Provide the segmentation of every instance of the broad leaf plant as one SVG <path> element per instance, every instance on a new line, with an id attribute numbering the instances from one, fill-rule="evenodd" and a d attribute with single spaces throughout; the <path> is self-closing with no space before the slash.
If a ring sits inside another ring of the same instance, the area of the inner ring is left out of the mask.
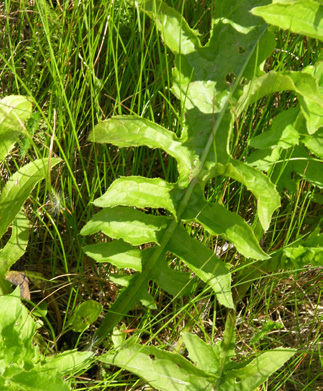
<path id="1" fill-rule="evenodd" d="M 317 1 L 276 1 L 272 4 L 269 0 L 219 1 L 215 4 L 209 41 L 203 46 L 196 33 L 179 13 L 159 0 L 143 0 L 135 3 L 155 22 L 164 43 L 175 55 L 175 66 L 172 72 L 172 92 L 180 102 L 185 115 L 181 135 L 177 137 L 173 131 L 139 116 L 116 116 L 98 123 L 89 136 L 91 142 L 112 144 L 120 148 L 145 146 L 162 149 L 177 161 L 178 179 L 174 184 L 159 178 L 147 178 L 139 176 L 122 177 L 114 181 L 103 195 L 94 201 L 94 205 L 103 208 L 82 228 L 81 235 L 93 235 L 100 231 L 114 240 L 86 246 L 84 252 L 98 262 L 108 262 L 118 268 L 131 268 L 134 272 L 128 279 L 118 278 L 124 287 L 96 332 L 94 342 L 98 345 L 127 313 L 140 302 L 150 309 L 156 305 L 147 288 L 151 280 L 173 296 L 189 295 L 195 287 L 192 274 L 173 270 L 168 265 L 167 254 L 175 254 L 200 279 L 212 288 L 220 305 L 229 309 L 223 342 L 211 347 L 191 335 L 186 335 L 184 340 L 194 365 L 178 355 L 149 347 L 136 346 L 100 357 L 100 360 L 127 368 L 141 376 L 160 389 L 187 390 L 217 389 L 222 390 L 253 390 L 296 352 L 291 349 L 280 349 L 264 353 L 252 361 L 242 363 L 236 368 L 231 361 L 234 351 L 235 300 L 231 288 L 231 267 L 216 256 L 212 250 L 188 233 L 186 227 L 191 224 L 199 225 L 211 235 L 217 235 L 232 243 L 247 263 L 261 265 L 261 269 L 246 267 L 244 273 L 254 277 L 258 270 L 272 271 L 311 263 L 315 265 L 322 264 L 322 236 L 316 230 L 310 238 L 275 253 L 272 258 L 260 246 L 258 240 L 269 227 L 274 211 L 280 207 L 280 196 L 278 190 L 284 187 L 293 188 L 291 173 L 295 172 L 316 186 L 323 187 L 322 172 L 318 170 L 321 157 L 323 89 L 322 61 L 297 72 L 264 72 L 264 64 L 275 48 L 275 26 L 322 40 L 322 4 Z M 235 159 L 229 152 L 235 122 L 251 104 L 271 93 L 289 90 L 296 94 L 299 104 L 282 113 L 273 122 L 270 130 L 250 141 L 250 145 L 258 150 L 245 161 Z M 240 216 L 219 203 L 205 199 L 205 189 L 210 180 L 219 176 L 228 177 L 244 185 L 253 195 L 258 204 L 252 227 Z M 250 283 L 245 282 L 237 297 L 243 296 Z M 213 368 L 203 361 L 203 352 L 213 363 Z M 168 369 L 177 375 L 163 380 Z M 164 215 L 146 211 L 164 209 Z M 118 281 L 117 275 L 111 275 L 114 281 Z M 265 172 L 271 171 L 271 180 Z"/>

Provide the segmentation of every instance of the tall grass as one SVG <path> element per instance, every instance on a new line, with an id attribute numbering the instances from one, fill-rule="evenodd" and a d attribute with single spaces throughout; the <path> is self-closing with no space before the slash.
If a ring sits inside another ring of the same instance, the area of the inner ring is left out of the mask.
<path id="1" fill-rule="evenodd" d="M 179 134 L 183 120 L 181 107 L 170 91 L 172 55 L 161 42 L 153 23 L 123 0 L 105 1 L 100 0 L 52 2 L 43 0 L 17 2 L 6 0 L 0 7 L 1 24 L 0 53 L 0 92 L 2 96 L 18 94 L 29 96 L 34 104 L 34 113 L 27 127 L 33 135 L 34 144 L 20 139 L 16 149 L 0 168 L 1 181 L 23 164 L 37 157 L 59 155 L 65 162 L 51 174 L 51 187 L 41 184 L 34 192 L 27 206 L 33 229 L 27 253 L 19 262 L 18 269 L 42 272 L 47 281 L 56 276 L 61 286 L 48 282 L 53 301 L 57 304 L 63 323 L 49 313 L 47 322 L 40 332 L 48 339 L 50 348 L 61 350 L 85 345 L 95 330 L 96 324 L 79 339 L 73 331 L 63 335 L 69 315 L 78 302 L 91 298 L 97 300 L 107 308 L 114 299 L 118 288 L 105 278 L 113 266 L 95 264 L 83 254 L 84 238 L 78 234 L 95 209 L 91 202 L 120 175 L 160 176 L 171 182 L 177 179 L 176 163 L 161 151 L 142 148 L 121 149 L 87 143 L 87 135 L 97 122 L 114 114 L 136 114 L 155 121 Z M 319 294 L 317 288 L 320 278 L 318 270 L 302 269 L 292 274 L 280 273 L 263 277 L 255 282 L 241 304 L 238 313 L 238 352 L 245 356 L 257 350 L 254 340 L 266 348 L 274 347 L 283 340 L 285 345 L 299 348 L 303 353 L 262 387 L 266 390 L 314 390 L 319 388 Z M 150 288 L 158 307 L 156 311 L 138 308 L 125 318 L 127 333 L 132 338 L 182 352 L 181 331 L 193 331 L 211 342 L 220 339 L 224 326 L 224 316 L 209 288 L 200 283 L 194 297 L 175 300 L 153 284 Z M 319 224 L 320 204 L 312 202 L 317 191 L 301 178 L 296 193 L 284 192 L 281 208 L 276 212 L 271 226 L 263 240 L 263 248 L 269 252 L 287 245 Z M 249 138 L 263 132 L 274 117 L 283 109 L 295 105 L 295 97 L 290 93 L 274 94 L 253 105 L 237 120 L 231 154 L 243 160 L 251 151 L 247 144 Z M 269 70 L 297 70 L 315 62 L 319 54 L 318 42 L 280 31 L 277 35 L 277 48 L 267 64 Z M 132 375 L 109 368 L 95 367 L 81 378 L 71 378 L 71 384 L 80 389 L 138 389 L 144 384 Z M 236 182 L 220 179 L 209 184 L 208 197 L 221 203 L 251 221 L 255 212 L 254 202 L 247 191 Z M 205 35 L 209 30 L 211 6 L 205 1 L 188 0 L 184 2 L 167 1 L 170 5 L 182 12 L 191 25 Z M 223 240 L 209 236 L 195 227 L 189 227 L 192 235 L 197 235 L 238 271 L 243 267 L 235 253 Z M 175 259 L 170 259 L 176 269 L 184 267 Z M 41 294 L 34 292 L 33 301 L 41 300 Z"/>

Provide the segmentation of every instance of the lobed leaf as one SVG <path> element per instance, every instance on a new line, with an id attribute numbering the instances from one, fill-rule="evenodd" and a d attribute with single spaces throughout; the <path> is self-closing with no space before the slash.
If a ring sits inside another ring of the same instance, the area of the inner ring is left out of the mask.
<path id="1" fill-rule="evenodd" d="M 153 248 L 148 248 L 144 250 L 137 249 L 126 243 L 121 240 L 117 240 L 109 243 L 100 243 L 93 245 L 85 246 L 84 250 L 86 254 L 94 259 L 98 262 L 108 262 L 120 268 L 129 268 L 141 272 L 143 271 L 143 267 L 148 263 L 152 254 Z M 172 269 L 166 264 L 165 260 L 160 259 L 160 260 L 151 271 L 149 274 L 149 279 L 154 281 L 163 289 L 174 296 L 188 294 L 192 289 L 192 285 L 194 282 L 189 273 L 179 272 Z M 127 287 L 130 281 L 126 281 L 126 285 Z M 114 278 L 116 277 L 111 275 L 110 278 Z"/>
<path id="2" fill-rule="evenodd" d="M 144 145 L 153 148 L 160 148 L 176 159 L 178 164 L 178 170 L 180 175 L 179 182 L 184 188 L 188 183 L 188 178 L 192 170 L 191 163 L 191 154 L 187 148 L 181 143 L 174 133 L 150 121 L 143 118 L 131 116 L 118 116 L 102 122 L 96 125 L 94 129 L 90 134 L 88 140 L 100 143 L 109 143 L 121 147 L 140 146 Z"/>
<path id="3" fill-rule="evenodd" d="M 238 216 L 232 217 L 225 208 L 209 206 L 204 200 L 203 190 L 195 198 L 195 187 L 217 163 L 224 165 L 231 161 L 230 152 L 230 138 L 235 117 L 230 109 L 230 98 L 241 89 L 240 78 L 254 76 L 254 67 L 257 75 L 262 74 L 261 63 L 274 48 L 273 35 L 266 30 L 266 26 L 259 18 L 249 14 L 250 4 L 237 4 L 231 0 L 221 5 L 222 17 L 215 21 L 209 44 L 203 47 L 180 15 L 166 6 L 164 2 L 141 1 L 141 5 L 145 12 L 154 17 L 166 43 L 175 52 L 174 92 L 182 100 L 187 114 L 181 138 L 177 138 L 173 133 L 143 118 L 119 116 L 98 124 L 90 135 L 90 141 L 109 143 L 122 147 L 146 145 L 151 148 L 161 148 L 178 161 L 179 180 L 171 189 L 160 180 L 120 179 L 106 196 L 108 205 L 113 207 L 99 212 L 80 232 L 85 235 L 101 231 L 113 238 L 122 239 L 134 246 L 152 242 L 159 245 L 141 253 L 142 271 L 132 276 L 115 302 L 95 335 L 96 342 L 101 341 L 120 319 L 147 294 L 147 285 L 150 278 L 156 280 L 167 290 L 179 294 L 190 286 L 191 282 L 188 276 L 181 278 L 168 269 L 164 262 L 167 250 L 181 257 L 194 272 L 214 289 L 220 302 L 232 309 L 233 304 L 230 288 L 230 272 L 209 250 L 201 250 L 202 244 L 193 245 L 189 240 L 187 246 L 198 251 L 196 256 L 188 253 L 183 244 L 174 243 L 173 237 L 183 239 L 186 235 L 179 231 L 182 219 L 194 219 L 205 206 L 212 209 L 213 214 L 208 229 L 230 238 L 245 255 L 266 260 L 266 255 L 260 248 L 250 227 Z M 174 213 L 175 219 L 145 215 L 137 210 L 115 207 L 121 203 L 127 205 L 158 207 L 162 205 Z M 259 201 L 260 219 L 267 226 L 274 203 L 267 197 L 269 205 L 264 206 L 264 197 Z M 252 168 L 240 175 L 238 162 L 235 168 L 236 175 L 257 177 Z M 223 37 L 229 37 L 229 41 L 223 42 L 217 38 L 225 29 L 230 32 Z M 234 14 L 234 23 L 230 24 L 222 15 Z M 228 77 L 232 73 L 236 81 L 229 86 Z M 166 280 L 173 281 L 177 278 L 179 283 L 174 287 Z M 156 191 L 162 197 L 154 197 L 149 191 Z M 182 39 L 184 35 L 184 51 L 180 51 Z M 271 191 L 270 182 L 263 181 Z M 122 189 L 124 184 L 132 194 Z M 105 201 L 101 198 L 100 202 L 103 206 Z M 239 47 L 234 46 L 239 39 Z M 252 243 L 246 244 L 247 239 Z"/>

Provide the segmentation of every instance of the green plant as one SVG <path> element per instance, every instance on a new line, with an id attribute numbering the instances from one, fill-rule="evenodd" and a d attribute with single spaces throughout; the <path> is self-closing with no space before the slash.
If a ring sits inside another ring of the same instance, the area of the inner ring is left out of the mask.
<path id="1" fill-rule="evenodd" d="M 40 324 L 34 321 L 30 313 L 21 302 L 19 295 L 19 288 L 12 294 L 0 297 L 0 382 L 1 390 L 8 391 L 16 390 L 19 391 L 32 391 L 41 390 L 66 391 L 70 390 L 68 383 L 61 378 L 84 370 L 91 364 L 93 356 L 92 352 L 78 352 L 75 350 L 71 350 L 55 355 L 45 355 L 46 349 L 46 345 L 43 340 L 43 346 L 40 350 L 40 343 L 34 344 L 34 338 L 36 331 Z"/>
<path id="2" fill-rule="evenodd" d="M 34 187 L 40 180 L 45 179 L 49 182 L 49 170 L 62 160 L 57 158 L 44 158 L 35 160 L 18 169 L 8 180 L 2 188 L 0 196 L 0 238 L 4 235 L 10 225 L 12 225 L 11 237 L 0 251 L 0 320 L 0 384 L 2 390 L 70 390 L 63 377 L 85 369 L 91 364 L 92 353 L 70 350 L 54 356 L 46 355 L 40 349 L 41 343 L 34 344 L 36 329 L 42 322 L 33 320 L 31 313 L 25 308 L 17 294 L 30 300 L 29 291 L 18 272 L 8 270 L 25 252 L 29 237 L 29 222 L 22 208 Z M 30 115 L 32 106 L 29 100 L 21 96 L 10 96 L 0 100 L 0 159 L 4 160 L 6 156 L 12 149 L 22 134 L 31 144 L 32 140 L 24 124 Z M 70 329 L 84 331 L 92 321 L 96 319 L 102 308 L 98 303 L 89 301 L 77 307 L 69 322 Z M 19 286 L 12 295 L 9 280 Z"/>
<path id="3" fill-rule="evenodd" d="M 175 55 L 172 91 L 180 101 L 186 116 L 182 124 L 182 133 L 180 137 L 157 124 L 140 117 L 126 116 L 113 117 L 96 125 L 89 138 L 92 142 L 113 144 L 119 147 L 145 146 L 162 149 L 177 160 L 178 180 L 174 184 L 159 178 L 147 178 L 136 176 L 122 177 L 113 182 L 105 194 L 94 201 L 94 205 L 105 208 L 89 221 L 81 231 L 82 235 L 90 235 L 101 231 L 116 241 L 85 246 L 85 252 L 98 262 L 109 262 L 119 268 L 129 267 L 137 272 L 126 279 L 120 275 L 124 288 L 114 303 L 94 336 L 94 343 L 101 342 L 126 313 L 140 301 L 149 308 L 154 308 L 154 301 L 147 291 L 148 281 L 154 281 L 163 289 L 176 296 L 188 294 L 193 290 L 194 281 L 189 274 L 172 270 L 165 261 L 167 253 L 172 253 L 183 261 L 199 278 L 212 287 L 220 304 L 229 309 L 224 341 L 215 346 L 217 374 L 209 377 L 203 372 L 204 383 L 192 385 L 192 374 L 197 370 L 181 358 L 146 347 L 135 347 L 100 359 L 127 368 L 144 377 L 154 385 L 145 374 L 145 364 L 150 363 L 153 370 L 167 371 L 174 367 L 168 360 L 176 362 L 179 367 L 187 369 L 188 383 L 181 388 L 174 379 L 155 385 L 163 389 L 206 389 L 254 389 L 296 352 L 294 350 L 268 351 L 251 362 L 240 362 L 238 370 L 232 368 L 229 357 L 233 355 L 234 327 L 234 300 L 232 296 L 230 266 L 217 258 L 212 251 L 187 233 L 185 226 L 192 223 L 200 225 L 212 235 L 220 235 L 234 244 L 241 255 L 252 260 L 249 268 L 247 260 L 238 277 L 237 300 L 243 296 L 250 285 L 251 277 L 258 276 L 261 272 L 293 268 L 308 264 L 321 265 L 322 239 L 318 228 L 309 239 L 304 235 L 305 240 L 280 250 L 270 258 L 260 247 L 257 241 L 269 227 L 272 215 L 280 205 L 280 198 L 273 182 L 281 188 L 292 172 L 296 172 L 317 186 L 322 186 L 320 173 L 310 174 L 310 165 L 317 171 L 317 162 L 307 153 L 300 156 L 297 146 L 299 138 L 312 154 L 319 149 L 321 127 L 322 93 L 321 62 L 300 72 L 263 72 L 264 62 L 274 49 L 274 29 L 252 14 L 262 15 L 268 8 L 257 8 L 250 12 L 255 2 L 245 1 L 238 4 L 233 1 L 221 2 L 215 7 L 209 41 L 203 47 L 195 33 L 178 13 L 161 1 L 140 1 L 141 9 L 154 20 L 164 42 Z M 283 113 L 273 124 L 273 130 L 250 141 L 253 146 L 270 149 L 275 158 L 263 165 L 264 155 L 252 159 L 253 166 L 270 171 L 271 178 L 249 164 L 233 158 L 230 147 L 235 122 L 248 106 L 266 95 L 285 90 L 295 91 L 300 105 Z M 229 177 L 245 185 L 258 201 L 252 228 L 239 216 L 217 202 L 209 201 L 205 198 L 207 184 L 217 176 Z M 164 209 L 166 216 L 141 211 L 136 208 Z M 260 381 L 253 383 L 248 376 L 253 376 L 249 369 L 256 366 Z M 168 362 L 157 360 L 155 367 L 149 360 L 149 353 Z M 316 21 L 310 12 L 309 23 L 317 31 Z M 323 9 L 315 2 L 310 2 L 309 9 L 314 4 L 319 14 Z M 268 361 L 274 360 L 278 365 L 267 366 Z M 311 36 L 313 28 L 305 32 Z M 199 359 L 192 360 L 201 366 Z M 285 148 L 290 155 L 283 155 Z"/>
<path id="4" fill-rule="evenodd" d="M 61 161 L 57 158 L 44 158 L 34 160 L 17 170 L 8 180 L 1 190 L 0 199 L 0 239 L 4 234 L 12 223 L 12 233 L 10 238 L 5 245 L 0 251 L 0 295 L 6 294 L 11 291 L 9 282 L 5 278 L 7 273 L 12 265 L 24 254 L 28 243 L 29 231 L 29 222 L 22 209 L 24 203 L 37 183 L 44 178 L 48 180 L 50 169 Z M 10 96 L 0 100 L 0 161 L 3 161 L 8 153 L 10 152 L 21 135 L 31 138 L 23 123 L 31 116 L 32 103 L 23 96 Z"/>
<path id="5" fill-rule="evenodd" d="M 223 341 L 219 341 L 213 345 L 207 344 L 194 334 L 184 333 L 182 336 L 188 351 L 191 362 L 178 354 L 160 350 L 153 346 L 144 346 L 137 344 L 130 346 L 125 346 L 116 352 L 112 352 L 99 356 L 98 361 L 122 367 L 146 379 L 150 385 L 159 390 L 215 390 L 224 391 L 243 390 L 247 391 L 256 389 L 260 385 L 273 373 L 295 354 L 295 350 L 278 348 L 274 350 L 262 353 L 252 360 L 247 360 L 239 363 L 232 361 L 235 357 L 235 335 L 234 331 L 235 323 L 234 311 L 230 311 L 226 325 L 226 329 Z"/>

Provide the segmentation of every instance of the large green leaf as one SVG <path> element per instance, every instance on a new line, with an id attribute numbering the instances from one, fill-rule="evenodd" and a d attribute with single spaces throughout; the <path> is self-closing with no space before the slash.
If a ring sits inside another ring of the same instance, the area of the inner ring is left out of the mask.
<path id="1" fill-rule="evenodd" d="M 163 231 L 169 225 L 169 220 L 165 217 L 146 214 L 138 210 L 134 209 L 119 207 L 107 208 L 98 213 L 85 225 L 81 231 L 81 235 L 89 235 L 101 231 L 112 238 L 121 239 L 135 246 L 150 242 L 159 243 L 161 239 L 161 235 Z"/>
<path id="2" fill-rule="evenodd" d="M 145 379 L 151 386 L 159 390 L 176 391 L 200 391 L 204 390 L 235 391 L 253 391 L 297 352 L 295 349 L 277 349 L 261 354 L 251 361 L 247 360 L 241 363 L 232 363 L 230 359 L 232 355 L 226 355 L 223 372 L 219 366 L 225 349 L 224 340 L 214 345 L 208 345 L 194 335 L 186 333 L 182 336 L 189 351 L 189 357 L 198 365 L 198 368 L 178 354 L 160 350 L 152 346 L 133 345 L 114 352 L 108 353 L 98 357 L 99 361 L 126 369 Z"/>
<path id="3" fill-rule="evenodd" d="M 199 49 L 201 46 L 196 32 L 189 27 L 188 23 L 184 20 L 180 14 L 161 0 L 139 0 L 139 4 L 142 10 L 146 12 L 155 22 L 157 28 L 161 31 L 163 39 L 173 53 L 180 53 L 187 55 Z"/>
<path id="4" fill-rule="evenodd" d="M 292 150 L 290 154 L 288 150 L 281 156 L 281 160 L 276 163 L 272 178 L 277 184 L 277 186 L 280 190 L 285 188 L 295 192 L 297 189 L 294 179 L 292 177 L 292 173 L 298 173 L 299 178 L 303 178 L 308 181 L 313 185 L 323 188 L 323 178 L 322 161 L 319 160 L 310 155 L 303 145 L 299 145 Z"/>
<path id="5" fill-rule="evenodd" d="M 321 159 L 323 159 L 323 126 L 322 128 L 312 135 L 304 135 L 302 140 L 304 144 L 311 153 L 316 155 L 317 156 Z"/>
<path id="6" fill-rule="evenodd" d="M 256 259 L 267 259 L 268 256 L 260 247 L 252 229 L 239 215 L 229 211 L 223 206 L 216 203 L 209 203 L 205 201 L 201 201 L 201 192 L 196 191 L 193 195 L 191 201 L 182 216 L 184 220 L 199 222 L 207 231 L 214 235 L 221 235 L 226 238 L 234 244 L 239 252 L 243 254 L 244 256 Z"/>
<path id="7" fill-rule="evenodd" d="M 12 225 L 12 231 L 11 236 L 4 248 L 0 250 L 0 295 L 2 295 L 10 292 L 10 286 L 9 282 L 5 278 L 7 272 L 10 268 L 24 253 L 28 244 L 29 232 L 29 221 L 22 210 L 17 215 Z"/>
<path id="8" fill-rule="evenodd" d="M 224 378 L 220 385 L 216 390 L 223 391 L 253 391 L 266 380 L 271 375 L 284 365 L 296 352 L 296 349 L 289 349 L 277 348 L 277 349 L 270 351 L 261 354 L 246 365 L 241 367 L 240 369 L 230 370 L 224 373 Z"/>
<path id="9" fill-rule="evenodd" d="M 192 159 L 191 154 L 187 148 L 183 146 L 174 133 L 150 121 L 143 118 L 131 116 L 114 117 L 108 120 L 100 122 L 89 135 L 89 140 L 94 142 L 103 143 L 110 143 L 122 147 L 138 146 L 145 145 L 151 148 L 161 148 L 176 159 L 178 163 L 178 168 L 180 175 L 179 182 L 183 185 L 187 185 L 188 178 L 192 171 L 191 163 Z"/>
<path id="10" fill-rule="evenodd" d="M 179 297 L 186 295 L 192 294 L 194 291 L 194 283 L 196 286 L 196 280 L 191 275 L 191 273 L 184 272 L 171 269 L 165 262 L 158 262 L 155 268 L 153 268 L 151 273 L 150 278 L 158 284 L 160 288 L 164 289 L 165 291 L 174 296 Z"/>
<path id="11" fill-rule="evenodd" d="M 56 371 L 62 375 L 67 375 L 71 373 L 72 367 L 74 372 L 79 371 L 82 369 L 85 369 L 90 365 L 93 360 L 93 353 L 88 351 L 80 352 L 74 349 L 75 350 L 67 350 L 57 355 L 53 356 L 46 357 L 46 362 L 42 366 L 42 368 Z"/>
<path id="12" fill-rule="evenodd" d="M 297 129 L 296 129 L 299 125 L 299 107 L 295 108 L 291 108 L 278 114 L 272 121 L 271 129 L 268 131 L 250 139 L 249 141 L 249 145 L 254 148 L 261 149 L 266 149 L 268 148 L 273 149 L 277 147 L 287 149 L 299 144 L 300 135 Z"/>
<path id="13" fill-rule="evenodd" d="M 186 110 L 186 126 L 183 130 L 181 138 L 183 145 L 195 154 L 193 166 L 201 159 L 212 131 L 215 138 L 217 156 L 210 154 L 205 164 L 209 165 L 208 160 L 226 163 L 231 128 L 222 122 L 219 132 L 215 128 L 219 113 L 224 111 L 219 117 L 223 116 L 227 104 L 231 94 L 240 88 L 238 82 L 241 77 L 253 77 L 258 71 L 264 61 L 275 48 L 275 42 L 273 34 L 267 31 L 265 25 L 260 19 L 248 13 L 254 1 L 245 1 L 238 4 L 233 0 L 218 3 L 214 10 L 213 28 L 209 42 L 202 47 L 195 33 L 179 13 L 175 11 L 160 0 L 140 2 L 143 11 L 156 21 L 156 26 L 160 32 L 165 43 L 175 55 L 176 66 L 173 70 L 173 83 L 172 90 L 176 97 L 181 100 Z M 231 75 L 236 79 L 237 83 L 233 84 L 228 88 L 227 78 Z M 261 6 L 269 1 L 261 1 Z"/>
<path id="14" fill-rule="evenodd" d="M 138 271 L 142 271 L 142 267 L 141 250 L 133 247 L 130 244 L 126 243 L 122 240 L 114 240 L 113 242 L 105 243 L 99 243 L 92 245 L 85 246 L 84 249 L 85 253 L 92 258 L 97 262 L 108 262 L 115 266 L 119 268 L 129 268 Z"/>
<path id="15" fill-rule="evenodd" d="M 94 205 L 101 207 L 128 206 L 134 206 L 140 208 L 150 207 L 153 208 L 163 208 L 171 212 L 175 217 L 176 215 L 175 206 L 171 196 L 171 192 L 174 188 L 174 186 L 159 178 L 150 179 L 137 176 L 132 176 L 128 177 L 122 177 L 114 181 L 104 195 L 94 201 Z"/>
<path id="16" fill-rule="evenodd" d="M 316 267 L 320 267 L 323 266 L 323 234 L 314 235 L 313 232 L 313 237 L 306 240 L 299 240 L 282 249 L 278 250 L 272 254 L 272 260 L 264 265 L 266 271 L 268 270 L 269 272 L 276 271 L 280 269 L 300 269 L 308 265 L 312 265 Z"/>
<path id="17" fill-rule="evenodd" d="M 87 368 L 90 364 L 93 356 L 93 352 L 85 352 L 67 351 L 56 356 L 48 357 L 42 356 L 38 347 L 32 342 L 36 331 L 36 324 L 31 315 L 23 305 L 19 297 L 12 295 L 0 296 L 0 378 L 4 380 L 8 390 L 44 391 L 45 390 L 54 391 L 59 390 L 66 391 L 70 390 L 69 385 L 61 378 L 79 370 Z"/>
<path id="18" fill-rule="evenodd" d="M 32 105 L 30 101 L 25 97 L 21 96 L 16 96 L 12 95 L 4 98 L 0 100 L 0 161 L 2 161 L 5 157 L 11 150 L 21 134 L 29 135 L 24 126 L 24 122 L 30 117 L 32 109 Z"/>
<path id="19" fill-rule="evenodd" d="M 292 91 L 316 104 L 322 108 L 323 106 L 323 96 L 318 86 L 317 78 L 305 71 L 301 72 L 280 72 L 270 71 L 264 75 L 254 79 L 249 84 L 244 87 L 242 95 L 240 97 L 236 107 L 236 112 L 239 116 L 247 105 L 252 103 L 265 96 L 280 91 Z"/>
<path id="20" fill-rule="evenodd" d="M 150 385 L 158 390 L 173 391 L 212 390 L 212 384 L 216 378 L 215 376 L 207 373 L 201 369 L 197 368 L 191 363 L 178 354 L 160 350 L 152 346 L 147 346 L 135 345 L 131 347 L 123 349 L 115 353 L 108 353 L 98 357 L 99 361 L 120 367 L 126 369 L 147 380 Z"/>
<path id="21" fill-rule="evenodd" d="M 319 129 L 323 127 L 322 104 L 320 104 L 309 97 L 303 96 L 299 96 L 300 103 L 303 114 L 306 120 L 308 132 L 311 135 L 315 133 Z M 323 61 L 321 57 L 321 61 L 319 61 L 313 66 L 309 66 L 305 68 L 303 72 L 311 75 L 316 78 L 318 85 L 318 89 L 323 97 Z"/>
<path id="22" fill-rule="evenodd" d="M 250 140 L 250 146 L 261 149 L 251 154 L 246 161 L 251 165 L 265 171 L 273 171 L 271 178 L 280 190 L 286 188 L 295 192 L 297 188 L 291 174 L 296 173 L 316 186 L 323 187 L 322 169 L 320 161 L 308 153 L 301 143 L 305 145 L 312 154 L 322 157 L 322 140 L 323 80 L 323 64 L 321 60 L 313 66 L 309 66 L 301 72 L 286 72 L 277 78 L 274 73 L 263 76 L 250 83 L 250 86 L 245 88 L 244 97 L 249 87 L 251 94 L 250 101 L 275 91 L 279 85 L 281 89 L 290 89 L 298 93 L 299 106 L 281 113 L 273 120 L 271 130 L 264 133 Z M 239 111 L 246 103 L 242 97 L 238 106 Z"/>
<path id="23" fill-rule="evenodd" d="M 187 333 L 183 333 L 183 340 L 187 349 L 189 353 L 189 358 L 196 364 L 198 368 L 202 369 L 207 372 L 212 374 L 217 375 L 219 370 L 220 362 L 221 341 L 219 341 L 213 345 L 206 343 L 195 334 Z"/>
<path id="24" fill-rule="evenodd" d="M 29 371 L 20 371 L 9 378 L 8 373 L 5 374 L 7 382 L 11 386 L 11 390 L 32 391 L 44 391 L 42 390 L 55 391 L 59 390 L 62 391 L 69 391 L 70 389 L 66 382 L 62 381 L 62 375 L 55 370 L 51 368 L 46 370 L 40 365 L 36 365 Z"/>
<path id="25" fill-rule="evenodd" d="M 255 8 L 251 10 L 252 14 L 263 17 L 266 22 L 279 27 L 285 30 L 286 29 L 298 34 L 302 34 L 314 38 L 323 40 L 323 9 L 321 1 L 309 0 L 296 0 L 290 1 L 282 0 L 278 0 L 266 6 Z"/>
<path id="26" fill-rule="evenodd" d="M 253 194 L 257 200 L 257 208 L 259 219 L 264 230 L 268 230 L 273 212 L 280 206 L 280 197 L 275 187 L 268 177 L 261 172 L 242 162 L 237 160 L 231 159 L 230 162 L 225 165 L 218 164 L 206 174 L 207 176 L 204 181 L 214 176 L 223 175 L 236 180 L 245 185 Z"/>
<path id="27" fill-rule="evenodd" d="M 68 320 L 67 326 L 71 329 L 76 332 L 82 332 L 87 329 L 90 325 L 96 321 L 102 310 L 102 305 L 94 300 L 88 300 L 78 305 L 70 316 Z"/>
<path id="28" fill-rule="evenodd" d="M 47 177 L 50 169 L 62 160 L 58 158 L 52 158 L 51 160 L 44 158 L 29 163 L 21 168 L 8 180 L 3 189 L 0 196 L 0 238 L 1 238 L 15 218 L 34 187 L 39 181 Z"/>
<path id="29" fill-rule="evenodd" d="M 117 240 L 109 243 L 100 243 L 93 245 L 85 246 L 84 250 L 86 254 L 94 259 L 98 262 L 108 262 L 120 268 L 128 268 L 141 272 L 145 270 L 153 251 L 152 247 L 144 250 L 140 250 L 121 240 Z M 190 274 L 176 271 L 170 268 L 166 263 L 165 259 L 159 261 L 147 276 L 146 282 L 153 279 L 161 288 L 174 295 L 182 295 L 188 293 L 194 280 L 191 278 Z M 128 286 L 129 280 L 123 285 Z M 116 275 L 110 275 L 110 278 L 114 278 Z"/>

